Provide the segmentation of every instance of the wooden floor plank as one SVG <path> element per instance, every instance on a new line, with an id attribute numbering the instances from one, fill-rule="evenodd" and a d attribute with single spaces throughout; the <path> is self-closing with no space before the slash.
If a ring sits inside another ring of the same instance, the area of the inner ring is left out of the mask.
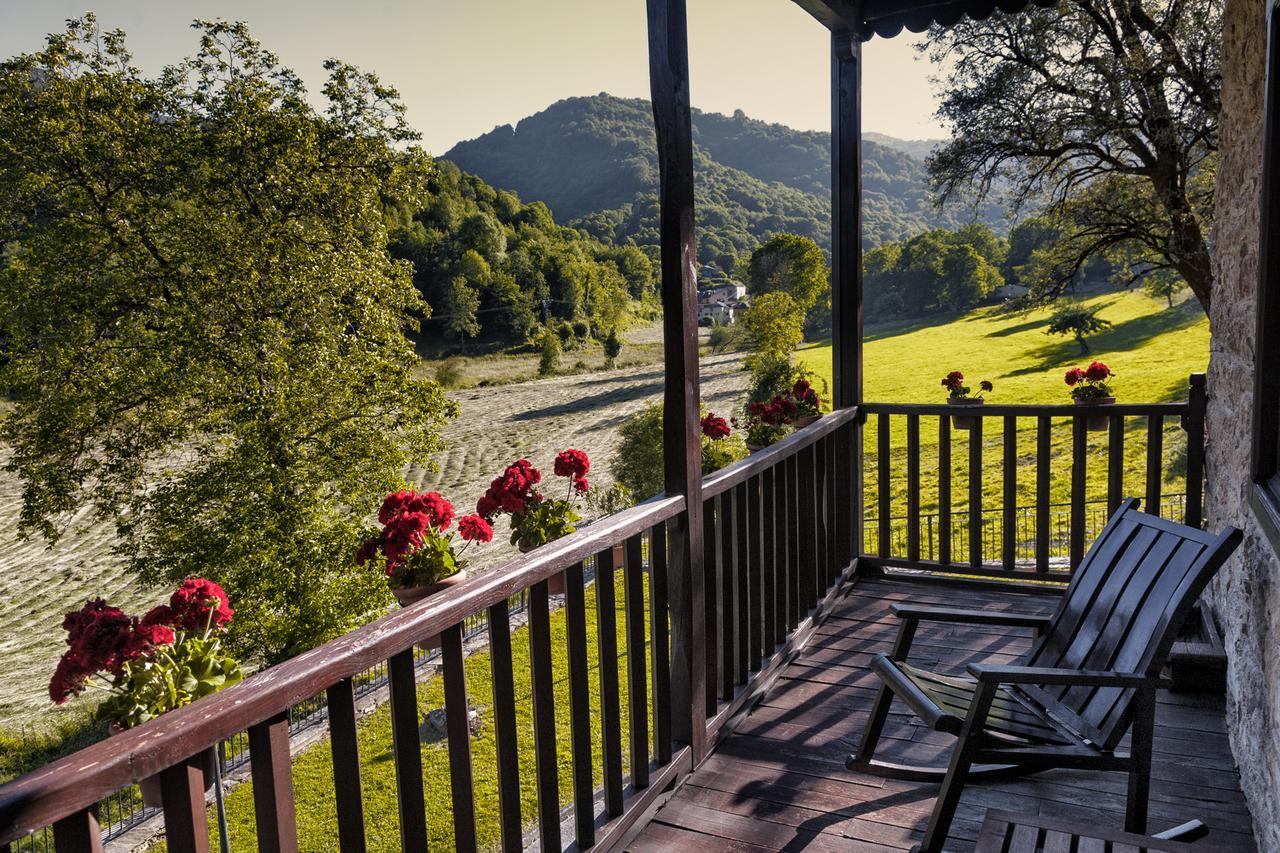
<path id="1" fill-rule="evenodd" d="M 882 579 L 859 579 L 752 710 L 660 810 L 627 849 L 641 851 L 689 850 L 704 853 L 769 850 L 868 851 L 906 850 L 922 838 L 938 786 L 890 780 L 847 770 L 843 761 L 859 740 L 880 682 L 867 668 L 875 655 L 888 652 L 900 626 L 887 607 L 894 602 L 1024 613 L 1050 614 L 1056 601 L 1049 595 L 1016 595 Z M 1197 817 L 1212 829 L 1207 843 L 1246 853 L 1256 850 L 1251 821 L 1229 750 L 1221 697 L 1161 693 L 1158 699 L 1150 812 L 1153 831 Z M 1065 817 L 1115 828 L 1123 826 L 1126 775 L 1054 769 L 1031 777 L 966 785 L 947 849 L 971 851 L 987 809 Z M 971 661 L 1011 662 L 1031 646 L 1027 631 L 945 624 L 920 625 L 910 660 L 921 666 L 959 673 Z M 955 738 L 926 728 L 903 706 L 895 704 L 885 728 L 881 754 L 888 759 L 944 766 Z"/>

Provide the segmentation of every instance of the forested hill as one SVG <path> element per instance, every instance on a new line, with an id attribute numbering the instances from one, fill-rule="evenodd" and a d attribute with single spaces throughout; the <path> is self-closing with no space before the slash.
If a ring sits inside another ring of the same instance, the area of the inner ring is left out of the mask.
<path id="1" fill-rule="evenodd" d="M 455 146 L 443 156 L 493 185 L 516 191 L 523 199 L 544 201 L 558 218 L 602 238 L 656 244 L 657 170 L 651 111 L 647 101 L 602 95 L 565 99 L 534 115 Z M 703 260 L 715 260 L 750 249 L 774 232 L 787 231 L 810 236 L 826 249 L 829 245 L 829 154 L 827 133 L 793 129 L 748 118 L 740 110 L 731 116 L 694 110 L 700 253 Z M 969 208 L 935 210 L 931 202 L 923 162 L 898 148 L 863 140 L 865 241 L 869 246 L 904 238 L 935 226 L 955 227 L 974 218 Z M 979 217 L 1000 231 L 1005 227 L 995 210 L 984 210 Z"/>

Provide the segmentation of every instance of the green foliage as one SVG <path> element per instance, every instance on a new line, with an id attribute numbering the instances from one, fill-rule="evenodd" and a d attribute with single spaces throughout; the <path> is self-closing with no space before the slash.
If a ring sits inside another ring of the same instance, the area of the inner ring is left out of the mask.
<path id="1" fill-rule="evenodd" d="M 1005 282 L 997 266 L 1006 258 L 1007 245 L 984 225 L 975 222 L 957 231 L 936 229 L 922 233 L 902 243 L 889 243 L 871 250 L 864 258 L 864 282 L 866 297 L 877 317 L 908 315 L 914 316 L 942 311 L 962 311 L 977 305 Z"/>
<path id="2" fill-rule="evenodd" d="M 743 327 L 739 324 L 712 326 L 708 338 L 708 345 L 713 353 L 722 353 L 732 349 L 741 348 L 745 343 L 744 338 Z"/>
<path id="3" fill-rule="evenodd" d="M 528 549 L 538 547 L 574 532 L 576 523 L 582 519 L 569 501 L 558 499 L 549 499 L 530 503 L 524 512 L 512 515 L 510 543 Z"/>
<path id="4" fill-rule="evenodd" d="M 1057 308 L 1051 317 L 1046 333 L 1052 335 L 1072 335 L 1080 347 L 1081 353 L 1088 353 L 1089 349 L 1086 338 L 1112 327 L 1111 323 L 1097 315 L 1097 309 L 1091 308 L 1079 303 L 1067 303 Z"/>
<path id="5" fill-rule="evenodd" d="M 590 515 L 595 518 L 603 518 L 617 513 L 634 505 L 635 501 L 633 493 L 627 486 L 620 482 L 616 482 L 606 489 L 593 488 L 586 493 L 585 502 Z"/>
<path id="6" fill-rule="evenodd" d="M 239 663 L 222 648 L 222 636 L 216 631 L 181 633 L 174 644 L 158 646 L 154 654 L 127 662 L 115 685 L 116 691 L 98 707 L 98 714 L 101 719 L 119 722 L 125 728 L 132 727 L 240 682 L 243 676 Z"/>
<path id="7" fill-rule="evenodd" d="M 476 313 L 481 303 L 477 291 L 468 284 L 468 280 L 461 275 L 452 279 L 444 306 L 446 330 L 457 339 L 474 338 L 481 331 Z"/>
<path id="8" fill-rule="evenodd" d="M 600 241 L 652 250 L 657 244 L 657 163 L 651 111 L 648 101 L 603 95 L 565 99 L 536 114 L 454 147 L 444 157 L 494 184 L 517 190 L 522 197 L 544 200 L 557 215 Z M 733 260 L 781 231 L 810 238 L 826 252 L 830 247 L 830 149 L 828 133 L 797 130 L 748 118 L 739 111 L 731 116 L 694 110 L 696 203 L 699 261 L 717 263 L 734 272 Z M 922 160 L 896 147 L 863 141 L 863 229 L 865 246 L 903 239 L 934 226 L 958 227 L 969 208 L 936 209 L 931 199 Z M 999 204 L 989 204 L 979 210 L 984 220 L 997 224 L 1004 216 Z"/>
<path id="9" fill-rule="evenodd" d="M 1143 291 L 1153 298 L 1166 300 L 1167 306 L 1172 309 L 1174 302 L 1174 297 L 1186 288 L 1186 283 L 1176 274 L 1168 270 L 1159 270 L 1146 275 L 1143 279 Z"/>
<path id="10" fill-rule="evenodd" d="M 663 421 L 664 407 L 660 401 L 648 406 L 622 424 L 618 444 L 610 467 L 620 483 L 638 500 L 643 500 L 663 492 L 665 487 L 664 476 Z M 735 433 L 721 439 L 713 440 L 704 435 L 700 436 L 702 474 L 709 474 L 746 457 L 747 451 L 740 435 Z"/>
<path id="11" fill-rule="evenodd" d="M 540 355 L 538 371 L 539 376 L 551 376 L 559 369 L 562 355 L 562 348 L 559 336 L 549 328 L 543 331 L 540 337 Z"/>
<path id="12" fill-rule="evenodd" d="M 775 234 L 751 255 L 748 267 L 747 289 L 754 298 L 777 291 L 789 294 L 799 310 L 809 313 L 829 291 L 830 270 L 819 246 L 811 239 L 794 234 Z"/>
<path id="13" fill-rule="evenodd" d="M 783 291 L 771 291 L 756 298 L 741 318 L 751 352 L 746 361 L 747 368 L 756 372 L 776 362 L 789 360 L 791 354 L 803 340 L 804 310 L 789 294 Z"/>
<path id="14" fill-rule="evenodd" d="M 456 388 L 460 386 L 462 379 L 462 368 L 461 361 L 457 358 L 448 358 L 435 363 L 434 370 L 435 381 L 443 388 Z"/>
<path id="15" fill-rule="evenodd" d="M 611 368 L 615 366 L 617 359 L 623 348 L 623 342 L 616 327 L 611 327 L 609 333 L 602 342 L 602 347 L 607 360 L 607 366 Z"/>
<path id="16" fill-rule="evenodd" d="M 49 716 L 42 727 L 37 729 L 17 729 L 0 728 L 0 784 L 8 781 L 101 740 L 107 733 L 94 708 L 82 699 L 78 709 Z"/>
<path id="17" fill-rule="evenodd" d="M 102 34 L 88 15 L 51 37 L 46 49 L 0 63 L 0 316 L 8 357 L 0 384 L 14 389 L 19 404 L 3 423 L 3 439 L 14 449 L 7 466 L 24 481 L 22 529 L 55 538 L 64 519 L 87 502 L 118 525 L 119 547 L 134 573 L 153 585 L 200 574 L 221 582 L 239 609 L 230 645 L 237 655 L 274 662 L 349 630 L 386 605 L 385 584 L 353 578 L 347 568 L 367 511 L 401 482 L 401 470 L 440 449 L 438 430 L 456 410 L 434 383 L 414 378 L 417 356 L 404 333 L 425 310 L 405 264 L 389 258 L 382 200 L 389 195 L 412 207 L 426 202 L 431 165 L 416 148 L 397 153 L 392 144 L 411 140 L 394 90 L 342 63 L 329 61 L 325 113 L 316 113 L 297 78 L 237 24 L 199 22 L 199 53 L 153 80 L 130 66 L 122 33 Z"/>

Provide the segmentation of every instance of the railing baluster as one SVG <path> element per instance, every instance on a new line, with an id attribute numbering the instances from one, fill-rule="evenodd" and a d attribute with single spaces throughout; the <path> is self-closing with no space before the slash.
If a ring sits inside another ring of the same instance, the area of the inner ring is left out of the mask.
<path id="1" fill-rule="evenodd" d="M 530 588 L 528 609 L 535 755 L 540 843 L 543 850 L 557 850 L 561 848 L 559 791 L 555 721 L 555 706 L 553 661 L 551 646 L 548 585 L 544 579 Z"/>
<path id="2" fill-rule="evenodd" d="M 1036 483 L 1035 556 L 1036 571 L 1042 573 L 1049 572 L 1049 561 L 1051 530 L 1050 507 L 1050 465 L 1052 420 L 1047 416 L 1038 416 L 1037 422 Z"/>
<path id="3" fill-rule="evenodd" d="M 891 503 L 890 474 L 890 421 L 888 413 L 882 413 L 878 416 L 877 429 L 877 457 L 878 535 L 878 552 L 880 557 L 889 557 L 891 552 L 890 543 L 890 521 Z"/>
<path id="4" fill-rule="evenodd" d="M 342 853 L 363 853 L 367 848 L 365 830 L 359 752 L 356 724 L 354 679 L 349 678 L 327 688 L 327 700 L 339 847 Z"/>
<path id="5" fill-rule="evenodd" d="M 717 618 L 721 643 L 719 664 L 720 686 L 720 699 L 727 701 L 732 701 L 737 681 L 737 646 L 738 626 L 735 616 L 735 598 L 736 562 L 734 556 L 734 526 L 733 491 L 727 491 L 718 496 L 717 515 L 720 541 L 718 568 L 720 585 L 717 594 Z"/>
<path id="6" fill-rule="evenodd" d="M 53 824 L 54 845 L 57 853 L 101 853 L 103 846 L 101 838 L 101 831 L 94 808 L 90 807 L 75 813 Z M 3 849 L 8 852 L 10 845 L 4 844 Z"/>
<path id="7" fill-rule="evenodd" d="M 426 849 L 428 836 L 425 812 L 424 788 L 417 711 L 417 692 L 414 669 L 413 649 L 409 648 L 391 657 L 388 661 L 389 692 L 392 718 L 394 763 L 396 772 L 398 807 L 402 848 L 406 850 Z"/>
<path id="8" fill-rule="evenodd" d="M 1083 559 L 1086 521 L 1085 514 L 1085 500 L 1087 452 L 1087 426 L 1085 416 L 1077 415 L 1073 417 L 1071 482 L 1070 555 L 1070 568 L 1074 571 Z"/>
<path id="9" fill-rule="evenodd" d="M 503 601 L 488 607 L 488 631 L 492 684 L 493 716 L 502 844 L 504 853 L 517 853 L 523 849 L 523 822 L 519 774 L 520 766 L 516 721 L 516 701 L 514 685 L 509 611 L 507 602 Z"/>
<path id="10" fill-rule="evenodd" d="M 815 608 L 818 598 L 817 581 L 818 576 L 817 557 L 817 507 L 816 456 L 813 446 L 800 450 L 798 463 L 799 477 L 800 513 L 801 524 L 798 529 L 800 540 L 800 563 L 802 599 L 802 616 Z"/>
<path id="11" fill-rule="evenodd" d="M 1162 478 L 1162 465 L 1163 415 L 1150 415 L 1148 421 L 1146 476 L 1146 494 L 1143 509 L 1148 514 L 1160 516 Z"/>
<path id="12" fill-rule="evenodd" d="M 1124 416 L 1112 414 L 1109 419 L 1107 512 L 1109 516 L 1116 511 L 1124 497 L 1124 437 Z"/>
<path id="13" fill-rule="evenodd" d="M 770 467 L 761 474 L 761 501 L 760 530 L 762 547 L 761 566 L 763 577 L 762 591 L 764 626 L 764 652 L 766 656 L 772 653 L 775 646 L 781 642 L 782 634 L 780 627 L 782 621 L 779 603 L 781 597 L 778 582 L 775 522 L 776 513 L 775 468 Z"/>
<path id="14" fill-rule="evenodd" d="M 594 823 L 593 774 L 586 632 L 585 595 L 582 563 L 577 563 L 565 571 L 565 610 L 572 768 L 576 838 L 579 847 L 585 848 L 595 844 Z"/>
<path id="15" fill-rule="evenodd" d="M 612 547 L 597 553 L 596 585 L 598 648 L 604 789 L 606 812 L 611 818 L 623 812 L 623 795 L 618 658 L 616 615 L 615 571 Z"/>
<path id="16" fill-rule="evenodd" d="M 204 798 L 205 784 L 203 769 L 204 757 L 202 753 L 191 757 L 182 763 L 166 769 L 160 774 L 166 839 L 168 850 L 178 853 L 209 853 L 209 832 Z"/>
<path id="17" fill-rule="evenodd" d="M 735 679 L 738 684 L 745 684 L 751 667 L 752 650 L 754 646 L 750 573 L 751 569 L 748 524 L 748 496 L 747 487 L 745 483 L 734 487 L 734 556 L 735 598 Z"/>
<path id="18" fill-rule="evenodd" d="M 627 539 L 625 546 L 624 579 L 624 604 L 626 620 L 627 667 L 629 692 L 630 754 L 633 787 L 638 790 L 647 787 L 649 782 L 647 666 L 646 645 L 646 624 L 641 536 L 637 534 Z"/>
<path id="19" fill-rule="evenodd" d="M 650 584 L 650 620 L 652 667 L 651 673 L 653 698 L 654 732 L 654 751 L 656 763 L 660 766 L 668 765 L 672 756 L 672 733 L 669 637 L 666 546 L 666 523 L 661 523 L 650 528 L 649 570 Z"/>
<path id="20" fill-rule="evenodd" d="M 1187 439 L 1186 484 L 1185 490 L 1184 523 L 1198 528 L 1202 522 L 1204 474 L 1204 431 L 1207 402 L 1206 391 L 1206 376 L 1202 373 L 1191 374 L 1189 403 L 1185 426 Z"/>
<path id="21" fill-rule="evenodd" d="M 952 533 L 951 504 L 952 500 L 951 421 L 949 415 L 944 414 L 939 417 L 938 467 L 939 485 L 939 518 L 938 559 L 941 564 L 950 564 L 952 559 L 951 553 Z"/>
<path id="22" fill-rule="evenodd" d="M 258 847 L 264 853 L 289 853 L 298 849 L 287 713 L 283 712 L 274 718 L 251 727 L 248 731 Z"/>
<path id="23" fill-rule="evenodd" d="M 1002 537 L 1002 564 L 1004 569 L 1012 571 L 1015 565 L 1017 537 L 1016 521 L 1017 471 L 1017 420 L 1015 416 L 1005 416 L 1004 421 L 1003 468 L 1003 514 Z"/>
<path id="24" fill-rule="evenodd" d="M 969 561 L 971 566 L 980 567 L 983 561 L 982 548 L 982 473 L 983 429 L 984 419 L 980 414 L 972 418 L 969 440 L 969 480 L 968 487 L 969 521 L 968 525 L 969 535 Z"/>
<path id="25" fill-rule="evenodd" d="M 705 681 L 706 716 L 710 717 L 715 714 L 718 702 L 717 686 L 719 682 L 719 637 L 717 621 L 719 590 L 717 557 L 719 541 L 718 526 L 721 522 L 718 512 L 718 498 L 710 498 L 704 502 L 703 518 L 704 534 L 703 538 L 704 556 L 704 581 Z"/>
<path id="26" fill-rule="evenodd" d="M 919 415 L 911 414 L 907 416 L 907 560 L 917 563 L 920 559 L 920 426 Z"/>
<path id="27" fill-rule="evenodd" d="M 761 477 L 755 477 L 744 485 L 747 493 L 745 528 L 749 540 L 747 564 L 748 568 L 750 611 L 750 669 L 756 670 L 760 669 L 767 641 L 765 636 L 763 586 L 763 559 L 761 541 Z"/>
<path id="28" fill-rule="evenodd" d="M 803 582 L 804 568 L 801 560 L 802 518 L 801 503 L 803 494 L 801 487 L 799 455 L 795 453 L 786 460 L 788 486 L 787 525 L 789 574 L 791 617 L 791 628 L 796 627 L 807 610 L 803 596 L 804 587 Z"/>
<path id="29" fill-rule="evenodd" d="M 441 632 L 441 649 L 444 687 L 455 849 L 467 853 L 477 849 L 474 791 L 469 720 L 469 705 L 467 693 L 461 624 L 457 624 Z M 581 585 L 581 565 L 577 582 Z"/>

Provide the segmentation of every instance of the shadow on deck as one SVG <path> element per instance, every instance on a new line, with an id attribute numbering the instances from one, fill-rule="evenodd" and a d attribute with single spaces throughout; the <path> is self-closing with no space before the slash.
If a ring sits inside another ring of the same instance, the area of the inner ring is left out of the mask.
<path id="1" fill-rule="evenodd" d="M 873 654 L 890 652 L 898 621 L 887 612 L 891 601 L 1026 612 L 1049 612 L 1054 597 L 960 589 L 901 580 L 862 578 L 852 585 L 800 654 L 697 771 L 670 797 L 625 849 L 637 851 L 696 850 L 700 852 L 770 850 L 859 851 L 904 850 L 919 842 L 933 807 L 938 785 L 887 780 L 847 770 L 843 763 L 860 738 L 879 682 L 867 667 Z M 1205 849 L 1255 851 L 1251 823 L 1228 744 L 1221 697 L 1161 692 L 1157 711 L 1150 822 L 1152 832 L 1198 817 L 1210 827 Z M 953 826 L 948 849 L 971 850 L 988 807 L 1029 815 L 1051 815 L 1118 830 L 1124 825 L 1125 774 L 1055 770 L 1017 779 L 968 783 Z M 920 626 L 910 659 L 932 669 L 961 672 L 968 661 L 1009 662 L 1029 647 L 1029 632 L 987 627 L 936 624 Z M 881 743 L 882 759 L 944 766 L 954 738 L 926 729 L 896 702 Z"/>

